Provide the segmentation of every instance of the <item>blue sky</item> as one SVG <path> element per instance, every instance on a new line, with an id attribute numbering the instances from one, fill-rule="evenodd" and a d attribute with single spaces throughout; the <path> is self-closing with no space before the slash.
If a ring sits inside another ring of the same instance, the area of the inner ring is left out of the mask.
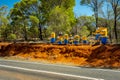
<path id="1" fill-rule="evenodd" d="M 21 0 L 0 0 L 0 6 L 3 5 L 9 6 L 8 7 L 8 8 L 12 8 L 15 3 Z"/>
<path id="2" fill-rule="evenodd" d="M 91 16 L 93 13 L 89 7 L 85 6 L 81 6 L 80 4 L 80 0 L 76 0 L 76 4 L 74 8 L 74 12 L 76 16 L 77 17 L 82 15 L 86 15 Z M 8 9 L 9 11 L 11 7 L 12 8 L 15 3 L 21 0 L 0 0 L 0 6 L 5 5 L 9 6 L 8 7 Z"/>
<path id="3" fill-rule="evenodd" d="M 82 15 L 86 15 L 91 16 L 93 13 L 90 8 L 86 6 L 80 5 L 80 0 L 76 0 L 76 4 L 74 8 L 74 12 L 77 17 Z"/>

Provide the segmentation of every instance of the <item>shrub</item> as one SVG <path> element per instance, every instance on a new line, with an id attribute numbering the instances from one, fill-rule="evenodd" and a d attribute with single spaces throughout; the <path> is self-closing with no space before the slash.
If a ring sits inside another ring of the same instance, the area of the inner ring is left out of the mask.
<path id="1" fill-rule="evenodd" d="M 11 34 L 8 36 L 8 40 L 15 40 L 17 38 L 15 34 Z"/>

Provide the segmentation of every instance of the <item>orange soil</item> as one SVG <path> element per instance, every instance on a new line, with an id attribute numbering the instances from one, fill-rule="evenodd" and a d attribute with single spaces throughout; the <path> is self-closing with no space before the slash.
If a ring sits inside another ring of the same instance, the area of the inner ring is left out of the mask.
<path id="1" fill-rule="evenodd" d="M 84 66 L 95 67 L 99 67 L 116 68 L 120 68 L 120 45 L 100 45 L 96 46 L 84 45 L 77 45 L 79 46 L 71 45 L 60 45 L 44 44 L 22 43 L 17 43 L 13 44 L 9 44 L 1 47 L 0 52 L 0 56 L 3 57 L 8 57 L 15 56 L 24 58 L 34 60 L 45 60 L 52 63 L 68 63 L 73 64 L 79 66 Z"/>

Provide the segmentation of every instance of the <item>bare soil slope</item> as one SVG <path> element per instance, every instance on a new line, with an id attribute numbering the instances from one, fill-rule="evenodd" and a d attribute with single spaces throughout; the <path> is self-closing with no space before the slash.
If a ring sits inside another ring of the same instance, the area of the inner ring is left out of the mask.
<path id="1" fill-rule="evenodd" d="M 8 44 L 10 43 L 3 45 L 5 44 L 0 45 L 0 56 L 3 57 L 13 57 L 13 56 L 17 57 L 21 57 L 27 59 L 39 61 L 38 60 L 44 60 L 53 63 L 64 63 L 73 64 L 78 66 L 82 66 L 97 67 L 115 68 L 120 68 L 120 45 L 100 45 L 96 46 L 84 45 L 77 45 L 79 46 L 71 45 L 58 45 L 46 44 L 28 43 L 22 43 Z"/>

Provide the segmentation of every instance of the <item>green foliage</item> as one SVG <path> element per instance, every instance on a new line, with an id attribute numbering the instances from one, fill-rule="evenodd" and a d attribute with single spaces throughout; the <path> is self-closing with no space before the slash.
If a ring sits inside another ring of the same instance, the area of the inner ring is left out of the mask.
<path id="1" fill-rule="evenodd" d="M 11 34 L 13 33 L 9 34 L 8 38 L 6 39 L 10 40 L 14 40 L 17 39 L 16 34 Z"/>
<path id="2" fill-rule="evenodd" d="M 91 33 L 90 32 L 86 26 L 83 26 L 79 32 L 79 35 L 83 36 L 87 36 Z"/>
<path id="3" fill-rule="evenodd" d="M 8 20 L 5 15 L 6 15 L 7 11 L 6 12 L 7 6 L 3 6 L 1 7 L 0 8 L 0 39 L 4 40 L 8 38 L 7 37 L 10 31 L 8 25 Z"/>
<path id="4" fill-rule="evenodd" d="M 0 9 L 0 39 L 4 39 L 4 40 L 8 39 L 12 40 L 21 38 L 25 38 L 26 41 L 28 37 L 29 38 L 37 38 L 42 36 L 45 38 L 50 35 L 50 33 L 54 31 L 55 32 L 58 34 L 59 32 L 68 33 L 78 34 L 82 36 L 88 36 L 93 34 L 91 33 L 95 31 L 95 25 L 96 27 L 101 26 L 108 27 L 109 31 L 108 29 L 109 34 L 114 35 L 112 34 L 115 32 L 120 34 L 120 32 L 116 29 L 119 29 L 120 23 L 120 19 L 119 21 L 120 15 L 120 1 L 118 0 L 106 0 L 107 2 L 112 8 L 107 7 L 111 10 L 110 11 L 106 11 L 108 14 L 107 18 L 105 13 L 103 18 L 100 14 L 101 13 L 104 0 L 80 0 L 80 4 L 83 5 L 89 6 L 94 13 L 94 15 L 92 16 L 81 16 L 76 19 L 75 18 L 73 11 L 73 9 L 75 5 L 75 0 L 20 0 L 19 2 L 15 3 L 13 8 L 10 11 L 6 19 L 7 7 L 8 6 L 1 6 Z M 114 30 L 114 32 L 113 32 L 113 28 Z M 115 38 L 117 36 L 116 34 Z M 116 26 L 115 24 L 116 21 Z"/>
<path id="5" fill-rule="evenodd" d="M 69 33 L 72 28 L 72 27 L 75 22 L 74 14 L 73 12 L 73 8 L 75 4 L 75 0 L 68 0 L 70 1 L 66 0 L 41 0 L 42 6 L 41 4 L 42 8 L 42 12 L 44 13 L 44 17 L 48 27 L 47 26 L 47 30 L 48 34 L 52 32 L 53 31 L 57 33 L 57 34 L 61 31 L 64 33 Z"/>
<path id="6" fill-rule="evenodd" d="M 76 19 L 76 23 L 73 28 L 72 31 L 73 34 L 79 34 L 79 31 L 81 31 L 81 28 L 84 26 L 86 26 L 90 33 L 90 36 L 94 30 L 95 32 L 95 18 L 92 16 L 81 16 Z"/>
<path id="7" fill-rule="evenodd" d="M 87 5 L 91 3 L 90 2 L 93 0 L 81 0 L 80 4 L 82 4 L 83 6 L 83 4 Z"/>
<path id="8" fill-rule="evenodd" d="M 101 17 L 100 12 L 102 9 L 103 4 L 104 0 L 80 0 L 80 4 L 83 5 L 89 6 L 94 13 L 94 15 L 92 16 L 81 16 L 76 19 L 75 18 L 73 11 L 73 9 L 75 5 L 75 0 L 20 0 L 19 2 L 15 3 L 13 8 L 10 11 L 6 19 L 7 7 L 8 6 L 1 6 L 0 9 L 0 39 L 4 39 L 4 40 L 8 39 L 12 40 L 21 38 L 25 38 L 26 41 L 28 37 L 29 38 L 36 38 L 40 37 L 42 41 L 42 36 L 45 38 L 50 35 L 50 33 L 54 31 L 55 32 L 58 34 L 60 32 L 71 34 L 71 33 L 76 34 L 78 34 L 82 36 L 88 36 L 93 34 L 91 33 L 95 31 L 95 27 L 102 26 L 106 27 L 110 30 L 108 30 L 109 34 L 113 35 L 113 33 L 116 32 L 120 34 L 120 32 L 116 30 L 115 32 L 115 29 L 119 29 L 119 27 L 120 19 L 119 21 L 120 15 L 120 1 L 118 0 L 106 0 L 110 7 L 111 6 L 112 8 L 107 7 L 111 10 L 110 11 L 106 11 L 108 14 L 107 18 L 105 13 L 104 16 L 105 17 Z M 115 23 L 115 19 L 116 21 L 116 25 L 114 25 Z M 113 31 L 114 28 L 114 32 Z"/>
<path id="9" fill-rule="evenodd" d="M 0 16 L 0 26 L 5 25 L 9 24 L 8 23 L 8 19 L 6 17 L 2 16 Z"/>
<path id="10" fill-rule="evenodd" d="M 33 26 L 31 27 L 30 27 L 29 31 L 28 29 L 29 38 L 38 38 L 39 36 L 39 31 L 37 26 Z"/>
<path id="11" fill-rule="evenodd" d="M 61 8 L 58 6 L 56 7 L 51 11 L 49 19 L 49 27 L 50 27 L 53 29 L 51 30 L 57 33 L 61 31 L 63 32 L 67 32 L 67 34 L 70 30 L 71 29 L 70 18 L 66 13 L 67 13 L 64 8 Z M 63 14 L 63 12 L 64 12 L 64 13 Z"/>
<path id="12" fill-rule="evenodd" d="M 28 16 L 30 17 L 30 21 L 34 24 L 38 24 L 39 23 L 39 19 L 35 16 Z"/>
<path id="13" fill-rule="evenodd" d="M 7 27 L 6 25 L 2 25 L 0 28 L 0 38 L 3 40 L 7 40 L 7 38 L 11 31 L 10 32 L 10 28 L 7 24 Z"/>
<path id="14" fill-rule="evenodd" d="M 0 9 L 0 16 L 5 16 L 5 15 L 7 12 L 7 6 L 1 6 Z"/>
<path id="15" fill-rule="evenodd" d="M 7 6 L 3 6 L 1 7 L 0 8 L 0 26 L 2 26 L 7 25 L 8 21 L 6 17 L 5 16 L 7 12 L 6 13 Z"/>
<path id="16" fill-rule="evenodd" d="M 16 28 L 18 25 L 18 27 L 22 26 L 21 31 L 22 29 L 23 35 L 24 36 L 26 36 L 25 39 L 27 36 L 28 33 L 28 36 L 32 38 L 32 37 L 37 36 L 37 38 L 39 33 L 39 36 L 43 36 L 41 35 L 47 30 L 53 31 L 58 32 L 60 31 L 65 32 L 69 32 L 71 28 L 71 27 L 75 22 L 74 14 L 73 12 L 73 8 L 75 4 L 75 0 L 68 0 L 70 1 L 66 0 L 20 0 L 22 1 L 18 2 L 15 4 L 13 9 L 11 9 L 10 14 L 9 16 L 12 21 L 11 25 L 13 26 L 13 32 L 13 33 L 17 34 L 18 33 L 14 31 L 14 29 L 19 29 L 21 28 Z M 46 30 L 44 30 L 43 30 L 46 25 Z M 21 30 L 17 31 L 20 32 L 20 31 Z"/>

